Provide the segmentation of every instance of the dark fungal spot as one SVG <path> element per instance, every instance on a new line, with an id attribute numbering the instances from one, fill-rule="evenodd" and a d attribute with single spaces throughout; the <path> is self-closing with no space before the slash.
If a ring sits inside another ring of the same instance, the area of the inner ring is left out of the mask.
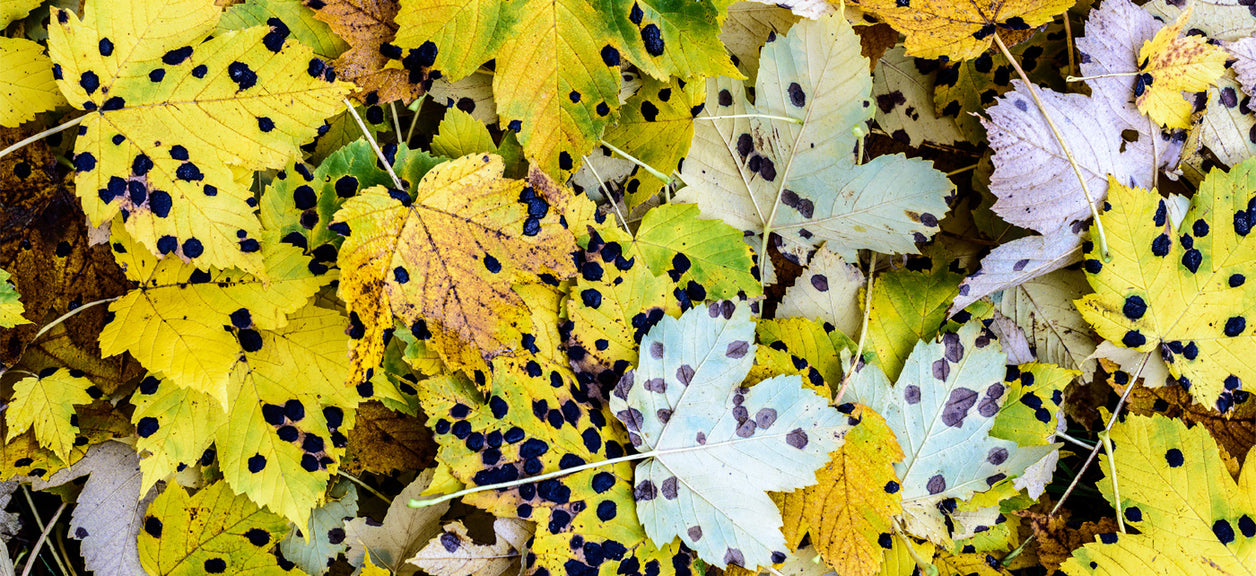
<path id="1" fill-rule="evenodd" d="M 222 573 L 226 571 L 227 566 L 225 561 L 221 558 L 211 558 L 204 561 L 203 566 L 207 573 Z"/>
<path id="2" fill-rule="evenodd" d="M 198 79 L 202 79 L 208 74 L 208 69 L 206 65 L 202 64 L 193 68 L 191 72 L 192 76 Z"/>
<path id="3" fill-rule="evenodd" d="M 1201 265 L 1203 259 L 1201 251 L 1194 248 L 1190 248 L 1184 252 L 1181 261 L 1184 267 L 1192 273 L 1196 273 Z M 1190 238 L 1188 235 L 1183 238 Z M 1187 245 L 1184 241 L 1183 246 Z"/>
<path id="4" fill-rule="evenodd" d="M 98 89 L 100 85 L 98 75 L 94 72 L 89 70 L 80 75 L 79 85 L 90 95 Z"/>
<path id="5" fill-rule="evenodd" d="M 601 49 L 600 54 L 603 62 L 607 67 L 620 66 L 620 55 L 617 49 L 610 45 L 606 45 Z"/>
<path id="6" fill-rule="evenodd" d="M 1223 330 L 1225 335 L 1229 337 L 1236 337 L 1242 334 L 1246 327 L 1246 322 L 1244 317 L 1240 316 L 1234 316 L 1227 320 Z"/>
<path id="7" fill-rule="evenodd" d="M 89 172 L 95 169 L 97 162 L 95 157 L 91 154 L 87 152 L 83 152 L 74 156 L 74 164 L 76 172 Z"/>
<path id="8" fill-rule="evenodd" d="M 203 174 L 196 165 L 190 162 L 183 162 L 176 170 L 176 176 L 179 180 L 186 181 L 200 181 L 204 179 L 204 175 Z"/>
<path id="9" fill-rule="evenodd" d="M 267 20 L 267 24 L 272 28 L 270 30 L 263 39 L 263 45 L 270 51 L 276 54 L 280 52 L 286 39 L 290 34 L 290 30 L 281 19 L 272 17 Z"/>
<path id="10" fill-rule="evenodd" d="M 655 24 L 651 23 L 641 29 L 640 34 L 645 49 L 648 54 L 655 57 L 661 56 L 664 52 L 665 48 L 664 42 L 659 27 Z"/>
<path id="11" fill-rule="evenodd" d="M 193 49 L 189 46 L 184 46 L 167 52 L 162 56 L 162 62 L 168 65 L 177 65 L 182 63 L 192 55 Z"/>
<path id="12" fill-rule="evenodd" d="M 1159 257 L 1165 257 L 1170 251 L 1171 241 L 1168 235 L 1162 233 L 1153 240 L 1151 246 L 1152 254 Z"/>
<path id="13" fill-rule="evenodd" d="M 946 480 L 940 473 L 930 478 L 927 483 L 926 488 L 931 495 L 935 495 L 941 493 L 946 490 Z"/>
<path id="14" fill-rule="evenodd" d="M 718 104 L 721 106 L 731 106 L 733 103 L 733 99 L 731 93 L 726 89 L 721 89 L 718 95 Z"/>
<path id="15" fill-rule="evenodd" d="M 256 85 L 258 79 L 256 74 L 247 64 L 236 61 L 227 66 L 229 78 L 239 86 L 239 90 L 246 90 Z"/>
<path id="16" fill-rule="evenodd" d="M 1130 319 L 1135 320 L 1139 319 L 1144 316 L 1147 309 L 1147 304 L 1140 296 L 1134 295 L 1126 298 L 1122 311 L 1125 316 Z"/>
<path id="17" fill-rule="evenodd" d="M 1235 540 L 1235 532 L 1229 522 L 1223 519 L 1218 519 L 1212 526 L 1213 533 L 1222 544 L 1229 544 Z"/>
<path id="18" fill-rule="evenodd" d="M 647 100 L 641 103 L 640 110 L 643 118 L 648 122 L 654 122 L 657 118 L 659 111 L 659 109 L 651 102 Z"/>
<path id="19" fill-rule="evenodd" d="M 267 133 L 273 130 L 275 126 L 274 122 L 268 117 L 263 116 L 257 118 L 258 127 L 263 133 Z"/>
<path id="20" fill-rule="evenodd" d="M 1146 337 L 1136 330 L 1131 330 L 1126 332 L 1122 339 L 1122 343 L 1125 347 L 1137 349 L 1146 343 Z"/>
<path id="21" fill-rule="evenodd" d="M 806 102 L 806 95 L 799 83 L 795 82 L 792 82 L 787 89 L 791 104 L 796 107 L 801 108 L 805 106 Z"/>
<path id="22" fill-rule="evenodd" d="M 259 454 L 256 454 L 247 460 L 247 466 L 249 471 L 254 474 L 259 473 L 265 468 L 267 461 L 265 457 Z"/>
<path id="23" fill-rule="evenodd" d="M 144 523 L 144 532 L 148 535 L 154 538 L 159 538 L 162 536 L 163 528 L 163 524 L 161 520 L 153 516 L 146 516 Z"/>
<path id="24" fill-rule="evenodd" d="M 1184 463 L 1184 457 L 1182 452 L 1176 448 L 1170 448 L 1165 454 L 1166 461 L 1170 467 L 1174 468 L 1181 467 Z"/>

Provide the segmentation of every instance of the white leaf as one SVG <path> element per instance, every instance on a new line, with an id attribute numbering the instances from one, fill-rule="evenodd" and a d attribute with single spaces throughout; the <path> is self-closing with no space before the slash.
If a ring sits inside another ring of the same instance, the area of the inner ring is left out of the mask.
<path id="1" fill-rule="evenodd" d="M 1020 476 L 1026 468 L 1056 449 L 1058 445 L 1022 447 L 1013 442 L 990 437 L 989 432 L 1007 396 L 1004 381 L 1006 358 L 990 336 L 981 332 L 976 323 L 965 324 L 958 334 L 945 334 L 936 342 L 918 342 L 906 362 L 897 383 L 893 387 L 879 367 L 865 363 L 850 380 L 849 399 L 865 405 L 882 415 L 897 437 L 906 456 L 901 463 L 895 464 L 902 490 L 904 515 L 909 532 L 941 544 L 950 539 L 938 504 L 949 498 L 964 500 L 1006 478 Z"/>
<path id="2" fill-rule="evenodd" d="M 1103 359 L 1116 363 L 1121 371 L 1125 372 L 1132 378 L 1136 375 L 1144 381 L 1144 387 L 1155 388 L 1177 384 L 1177 379 L 1171 375 L 1168 366 L 1159 354 L 1148 355 L 1139 351 L 1123 347 L 1104 340 L 1096 348 L 1088 359 Z"/>
<path id="3" fill-rule="evenodd" d="M 470 537 L 464 524 L 460 520 L 446 525 L 443 533 L 433 538 L 427 545 L 408 561 L 432 576 L 499 576 L 518 564 L 521 554 L 532 535 L 535 527 L 529 522 L 513 518 L 496 518 L 493 523 L 496 540 L 494 544 L 477 544 Z"/>
<path id="4" fill-rule="evenodd" d="M 1197 136 L 1188 142 L 1207 148 L 1217 160 L 1228 166 L 1233 166 L 1248 158 L 1256 155 L 1256 115 L 1250 107 L 1249 99 L 1240 89 L 1233 71 L 1226 71 L 1208 91 L 1208 99 L 1203 117 L 1198 121 Z"/>
<path id="5" fill-rule="evenodd" d="M 786 547 L 780 513 L 766 491 L 788 491 L 815 483 L 815 469 L 826 464 L 848 427 L 843 416 L 828 405 L 828 399 L 804 387 L 799 376 L 776 376 L 746 389 L 738 387 L 752 366 L 755 354 L 755 327 L 747 304 L 724 301 L 692 309 L 677 319 L 665 316 L 642 340 L 639 365 L 623 377 L 611 396 L 611 408 L 628 429 L 631 442 L 641 450 L 651 450 L 654 455 L 637 465 L 634 494 L 637 514 L 650 538 L 660 547 L 678 536 L 706 562 L 723 568 L 730 564 L 753 568 L 784 559 Z"/>
<path id="6" fill-rule="evenodd" d="M 1047 275 L 1027 281 L 1004 291 L 1001 296 L 993 299 L 999 311 L 1017 323 L 1031 341 L 1040 360 L 1067 368 L 1082 370 L 1087 380 L 1094 374 L 1095 362 L 1087 359 L 1096 349 L 1089 325 L 1076 309 L 1072 302 L 1091 291 L 1082 272 L 1073 270 L 1058 270 Z"/>
<path id="7" fill-rule="evenodd" d="M 762 52 L 754 106 L 748 102 L 741 84 L 728 78 L 708 79 L 706 107 L 695 123 L 694 139 L 680 176 L 688 186 L 677 193 L 677 200 L 699 204 L 705 217 L 718 218 L 755 236 L 769 229 L 782 238 L 781 252 L 796 260 L 822 241 L 839 254 L 852 259 L 856 249 L 870 249 L 885 253 L 916 253 L 916 245 L 938 231 L 937 222 L 947 211 L 945 199 L 953 190 L 952 184 L 928 162 L 896 155 L 879 156 L 865 165 L 854 165 L 855 129 L 872 115 L 867 60 L 860 55 L 859 42 L 848 23 L 836 15 L 796 24 L 786 36 L 771 37 Z M 801 124 L 778 119 L 783 117 L 798 119 Z"/>
<path id="8" fill-rule="evenodd" d="M 834 12 L 837 8 L 828 0 L 794 0 L 790 2 L 779 2 L 771 0 L 754 0 L 754 1 L 777 6 L 790 10 L 796 15 L 806 18 L 815 19 L 825 16 Z"/>
<path id="9" fill-rule="evenodd" d="M 1029 236 L 1008 242 L 994 249 L 982 260 L 980 269 L 963 280 L 949 313 L 953 314 L 990 294 L 1018 286 L 1028 281 L 1078 261 L 1081 256 L 1082 239 L 1069 228 L 1060 228 L 1045 236 Z"/>
<path id="10" fill-rule="evenodd" d="M 1241 84 L 1244 91 L 1250 95 L 1256 92 L 1256 37 L 1246 37 L 1231 43 L 1226 46 L 1230 53 L 1236 60 L 1231 68 L 1236 74 L 1238 80 Z"/>
<path id="11" fill-rule="evenodd" d="M 145 511 L 158 492 L 160 485 L 153 488 L 141 499 L 142 475 L 137 454 L 131 446 L 115 441 L 110 441 L 91 447 L 83 458 L 68 468 L 57 472 L 46 481 L 36 480 L 31 487 L 37 490 L 60 485 L 85 475 L 90 475 L 79 496 L 71 518 L 69 534 L 82 541 L 81 548 L 85 566 L 97 574 L 107 574 L 113 576 L 146 576 L 139 560 L 137 540 Z"/>
<path id="12" fill-rule="evenodd" d="M 864 275 L 859 268 L 850 264 L 826 248 L 821 247 L 813 256 L 807 268 L 791 288 L 786 291 L 776 314 L 776 318 L 807 318 L 820 322 L 828 322 L 851 339 L 857 339 L 862 321 L 861 304 L 858 293 L 865 283 Z"/>
<path id="13" fill-rule="evenodd" d="M 720 39 L 733 57 L 740 71 L 750 77 L 754 77 L 758 74 L 760 50 L 770 34 L 784 35 L 799 18 L 788 9 L 780 6 L 753 1 L 739 1 L 728 7 L 728 14 L 721 27 Z"/>
<path id="14" fill-rule="evenodd" d="M 458 108 L 469 113 L 476 119 L 487 125 L 497 124 L 498 117 L 492 91 L 493 75 L 475 73 L 452 83 L 444 78 L 434 79 L 427 94 L 437 103 L 450 108 Z"/>
<path id="15" fill-rule="evenodd" d="M 887 51 L 879 60 L 873 75 L 873 93 L 876 104 L 876 121 L 890 136 L 918 148 L 924 141 L 946 145 L 965 140 L 953 118 L 948 116 L 938 117 L 935 110 L 933 89 L 937 68 L 925 74 L 916 66 L 916 58 L 907 56 L 903 46 L 897 46 Z"/>
<path id="16" fill-rule="evenodd" d="M 333 499 L 313 509 L 306 527 L 299 530 L 293 530 L 279 545 L 284 557 L 295 564 L 302 570 L 311 575 L 321 575 L 328 571 L 330 563 L 347 550 L 346 535 L 344 523 L 355 518 L 358 514 L 356 486 L 343 480 L 341 485 L 333 489 L 333 493 L 343 488 L 343 495 L 337 499 Z"/>
<path id="17" fill-rule="evenodd" d="M 1024 333 L 1016 323 L 1001 313 L 996 309 L 993 314 L 992 323 L 988 326 L 991 331 L 999 340 L 1001 348 L 1006 355 L 1008 364 L 1017 365 L 1032 362 L 1036 360 Z"/>
<path id="18" fill-rule="evenodd" d="M 375 566 L 386 567 L 399 576 L 415 573 L 417 567 L 404 561 L 410 558 L 434 536 L 440 532 L 439 519 L 449 507 L 448 502 L 421 508 L 408 507 L 409 500 L 419 498 L 432 479 L 433 471 L 429 469 L 423 472 L 393 500 L 382 523 L 374 523 L 365 518 L 355 518 L 344 523 L 345 531 L 346 557 L 353 566 L 362 567 L 367 550 Z"/>

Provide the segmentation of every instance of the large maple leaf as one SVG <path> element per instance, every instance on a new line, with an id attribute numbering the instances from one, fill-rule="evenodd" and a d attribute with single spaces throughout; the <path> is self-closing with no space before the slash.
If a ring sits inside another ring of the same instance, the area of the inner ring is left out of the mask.
<path id="1" fill-rule="evenodd" d="M 309 48 L 289 38 L 287 26 L 261 26 L 221 33 L 209 40 L 221 13 L 210 0 L 129 0 L 119 3 L 87 2 L 82 20 L 68 10 L 56 10 L 49 34 L 49 48 L 61 91 L 73 105 L 88 112 L 81 125 L 74 156 L 76 190 L 92 223 L 97 226 L 121 213 L 127 230 L 152 252 L 175 256 L 202 267 L 237 267 L 261 274 L 263 256 L 255 249 L 261 228 L 253 213 L 256 202 L 232 169 L 256 170 L 277 167 L 299 154 L 298 145 L 314 136 L 319 122 L 339 109 L 352 85 L 335 81 Z"/>

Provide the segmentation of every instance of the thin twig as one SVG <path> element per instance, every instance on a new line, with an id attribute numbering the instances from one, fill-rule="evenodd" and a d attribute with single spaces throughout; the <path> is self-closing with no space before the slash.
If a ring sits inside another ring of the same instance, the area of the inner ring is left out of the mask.
<path id="1" fill-rule="evenodd" d="M 1130 382 L 1126 387 L 1105 428 L 1104 433 L 1109 432 L 1115 423 L 1132 390 L 1137 386 L 1137 382 L 1151 355 L 1155 350 L 1147 352 L 1138 370 L 1131 378 Z M 1078 484 L 1089 466 L 1094 460 L 1103 444 L 1098 442 L 1091 451 L 1087 459 L 1069 486 L 1048 515 L 1048 517 L 1054 516 L 1061 508 Z"/>
<path id="2" fill-rule="evenodd" d="M 67 502 L 63 502 L 43 529 L 33 548 L 21 576 L 29 576 L 41 549 L 48 535 L 67 506 Z M 54 558 L 57 558 L 57 554 L 53 553 Z M 60 567 L 60 561 L 58 557 L 58 564 Z M 63 574 L 65 572 L 64 567 L 62 567 Z"/>
<path id="3" fill-rule="evenodd" d="M 1054 435 L 1066 441 L 1089 450 L 1093 450 L 1095 446 L 1062 432 L 1057 431 Z"/>
<path id="4" fill-rule="evenodd" d="M 0 158 L 5 156 L 27 145 L 49 136 L 73 127 L 83 122 L 88 117 L 87 113 L 53 128 L 48 129 L 21 140 L 0 151 Z"/>
<path id="5" fill-rule="evenodd" d="M 343 471 L 338 471 L 337 474 L 357 485 L 384 501 L 390 504 L 392 503 L 392 498 L 386 496 L 354 476 Z"/>
<path id="6" fill-rule="evenodd" d="M 1115 72 L 1117 73 L 1112 73 L 1089 76 L 1085 76 L 1079 77 L 1070 75 L 1065 78 L 1066 82 L 1072 83 L 1097 79 L 1138 76 L 1141 72 Z"/>
<path id="7" fill-rule="evenodd" d="M 1108 457 L 1111 474 L 1111 479 L 1113 487 L 1113 498 L 1115 505 L 1116 515 L 1119 531 L 1126 534 L 1126 530 L 1123 519 L 1123 512 L 1119 490 L 1116 467 L 1111 443 L 1109 435 L 1106 431 L 1100 435 L 1103 447 Z"/>
<path id="8" fill-rule="evenodd" d="M 391 178 L 396 188 L 404 191 L 406 188 L 394 171 L 390 163 L 382 152 L 375 140 L 369 132 L 361 118 L 350 101 L 346 97 L 343 101 L 366 139 Z"/>
<path id="9" fill-rule="evenodd" d="M 946 173 L 948 177 L 967 172 L 976 169 L 980 164 L 973 164 L 968 166 L 951 171 Z"/>
<path id="10" fill-rule="evenodd" d="M 843 376 L 841 384 L 833 403 L 838 406 L 849 384 L 852 375 L 857 371 L 862 358 L 862 352 L 865 344 L 869 321 L 872 298 L 873 282 L 876 260 L 876 252 L 871 252 L 868 270 L 868 279 L 865 291 L 865 303 L 862 323 L 856 353 L 849 368 Z"/>
<path id="11" fill-rule="evenodd" d="M 1075 45 L 1073 36 L 1071 30 L 1071 23 L 1067 10 L 1063 15 L 1063 25 L 1065 30 L 1066 40 L 1066 49 L 1068 61 L 1069 73 L 1071 75 L 1076 73 Z"/>
<path id="12" fill-rule="evenodd" d="M 658 179 L 663 181 L 665 185 L 670 184 L 672 180 L 669 176 L 640 160 L 628 153 L 610 144 L 604 140 L 600 140 L 599 144 L 607 148 L 639 166 Z"/>
<path id="13" fill-rule="evenodd" d="M 1060 132 L 1039 96 L 1035 86 L 1011 53 L 997 32 L 993 36 L 996 43 L 1006 58 L 1012 65 L 1017 72 L 1043 116 L 1078 179 L 1090 210 L 1094 219 L 1103 261 L 1107 262 L 1111 261 L 1105 234 L 1098 210 L 1081 170 Z"/>
<path id="14" fill-rule="evenodd" d="M 46 528 L 39 514 L 32 497 L 29 489 L 25 483 L 22 487 L 24 497 L 36 521 L 37 527 L 44 532 Z M 68 557 L 65 564 L 58 554 L 53 554 L 54 560 L 63 574 L 68 573 L 66 569 L 66 564 L 68 564 Z M 38 549 L 32 551 L 31 558 L 32 562 L 37 555 Z M 51 527 L 55 522 L 55 518 L 49 523 L 48 527 Z"/>
<path id="15" fill-rule="evenodd" d="M 418 119 L 420 110 L 421 110 L 423 101 L 426 99 L 427 95 L 425 93 L 420 99 L 414 109 L 409 127 L 406 134 L 406 140 L 407 146 L 410 141 Z"/>

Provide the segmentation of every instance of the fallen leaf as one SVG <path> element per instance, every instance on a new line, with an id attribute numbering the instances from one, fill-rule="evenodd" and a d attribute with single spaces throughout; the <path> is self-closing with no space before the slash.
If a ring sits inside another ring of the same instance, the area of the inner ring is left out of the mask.
<path id="1" fill-rule="evenodd" d="M 1023 40 L 1027 31 L 1042 25 L 1072 6 L 1074 0 L 1051 0 L 1044 2 L 1029 0 L 966 0 L 962 2 L 952 2 L 945 0 L 851 0 L 852 4 L 876 15 L 907 36 L 905 45 L 909 55 L 924 58 L 947 57 L 954 60 L 965 60 L 973 58 L 990 48 L 995 34 L 1011 35 Z"/>
<path id="2" fill-rule="evenodd" d="M 1224 72 L 1227 53 L 1219 47 L 1208 44 L 1206 40 L 1194 35 L 1180 36 L 1191 12 L 1189 5 L 1173 24 L 1160 29 L 1151 40 L 1145 42 L 1139 53 L 1139 72 L 1143 90 L 1139 91 L 1137 79 L 1134 90 L 1138 109 L 1158 124 L 1170 128 L 1189 128 L 1193 106 L 1182 97 L 1182 91 L 1203 92 Z"/>
<path id="3" fill-rule="evenodd" d="M 432 576 L 500 576 L 512 568 L 527 549 L 527 543 L 532 535 L 533 527 L 527 522 L 515 519 L 494 519 L 493 526 L 496 541 L 492 544 L 478 544 L 472 540 L 462 522 L 458 521 L 446 525 L 442 534 L 435 537 L 409 561 Z"/>
<path id="4" fill-rule="evenodd" d="M 439 519 L 450 505 L 440 504 L 422 508 L 412 508 L 407 505 L 410 499 L 417 498 L 432 480 L 433 472 L 429 470 L 421 473 L 394 498 L 382 523 L 363 517 L 358 517 L 344 522 L 346 556 L 352 565 L 362 567 L 369 553 L 372 562 L 401 576 L 415 573 L 415 566 L 405 563 L 434 536 L 440 533 Z"/>
<path id="5" fill-rule="evenodd" d="M 0 127 L 14 127 L 35 118 L 37 114 L 52 110 L 67 102 L 57 89 L 51 62 L 40 44 L 21 38 L 0 38 L 0 90 Z M 10 7 L 7 1 L 3 12 L 13 14 L 9 11 L 15 8 L 21 10 L 20 6 Z M 0 13 L 0 23 L 7 21 L 6 14 Z"/>

